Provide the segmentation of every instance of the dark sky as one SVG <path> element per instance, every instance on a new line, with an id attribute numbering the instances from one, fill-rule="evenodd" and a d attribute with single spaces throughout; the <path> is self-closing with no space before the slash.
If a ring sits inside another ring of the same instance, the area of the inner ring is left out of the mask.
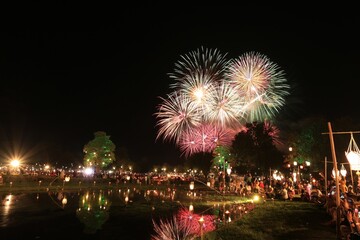
<path id="1" fill-rule="evenodd" d="M 325 115 L 329 120 L 346 115 L 359 119 L 359 37 L 359 15 L 354 13 L 355 7 L 329 6 L 270 6 L 230 5 L 197 5 L 186 6 L 134 3 L 127 6 L 101 4 L 87 5 L 59 2 L 51 6 L 36 1 L 20 7 L 26 14 L 15 15 L 7 21 L 8 31 L 1 32 L 0 61 L 0 147 L 3 157 L 15 151 L 19 151 L 40 161 L 67 161 L 82 158 L 82 147 L 93 138 L 94 131 L 105 131 L 118 148 L 125 147 L 133 161 L 166 162 L 175 163 L 181 161 L 175 145 L 156 141 L 155 116 L 156 106 L 159 102 L 158 95 L 163 97 L 170 92 L 169 86 L 172 82 L 167 75 L 181 56 L 202 46 L 227 53 L 229 58 L 235 58 L 246 52 L 255 51 L 266 55 L 283 70 L 292 89 L 287 104 L 281 114 L 292 119 L 297 119 L 315 114 Z"/>

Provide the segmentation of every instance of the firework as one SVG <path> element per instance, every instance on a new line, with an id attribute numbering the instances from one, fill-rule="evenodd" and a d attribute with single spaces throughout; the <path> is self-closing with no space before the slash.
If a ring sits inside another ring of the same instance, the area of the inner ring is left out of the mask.
<path id="1" fill-rule="evenodd" d="M 181 229 L 186 229 L 192 234 L 200 235 L 200 226 L 198 222 L 201 217 L 199 214 L 196 214 L 189 210 L 185 208 L 181 208 L 176 215 L 178 220 L 177 221 Z M 201 227 L 203 228 L 204 233 L 212 231 L 216 228 L 214 223 L 215 217 L 214 215 L 204 215 L 202 216 L 204 221 Z"/>
<path id="2" fill-rule="evenodd" d="M 181 60 L 176 63 L 174 73 L 168 75 L 176 82 L 169 86 L 176 90 L 165 99 L 161 97 L 163 101 L 158 107 L 158 112 L 154 115 L 158 118 L 157 127 L 159 127 L 157 139 L 162 136 L 164 140 L 174 140 L 186 156 L 199 152 L 210 152 L 218 145 L 228 146 L 234 136 L 233 132 L 241 130 L 246 123 L 261 122 L 272 118 L 285 103 L 284 97 L 288 95 L 289 87 L 286 83 L 284 73 L 276 64 L 271 62 L 266 56 L 253 52 L 247 53 L 234 60 L 229 61 L 225 59 L 226 54 L 222 54 L 217 50 L 201 48 L 181 57 Z M 225 133 L 230 129 L 232 133 Z"/>
<path id="3" fill-rule="evenodd" d="M 151 237 L 152 240 L 171 240 L 175 239 L 182 240 L 180 239 L 187 240 L 191 240 L 196 238 L 196 236 L 195 235 L 191 233 L 191 229 L 190 226 L 180 226 L 176 217 L 175 214 L 171 220 L 164 220 L 160 219 L 159 223 L 157 223 L 153 220 L 152 220 L 154 228 L 154 230 L 156 234 Z"/>
<path id="4" fill-rule="evenodd" d="M 217 50 L 207 49 L 202 47 L 181 57 L 181 61 L 176 62 L 174 72 L 169 74 L 170 78 L 175 80 L 175 83 L 170 85 L 173 88 L 180 91 L 188 97 L 192 101 L 199 105 L 203 105 L 207 96 L 213 91 L 219 81 L 223 79 L 228 60 L 226 60 L 226 54 L 222 54 Z"/>
<path id="5" fill-rule="evenodd" d="M 206 120 L 210 121 L 211 123 L 221 125 L 219 126 L 224 127 L 236 129 L 240 127 L 240 122 L 243 118 L 242 117 L 242 109 L 245 103 L 238 93 L 236 89 L 231 87 L 232 86 L 223 81 L 215 90 L 211 92 L 213 94 L 207 99 L 206 110 Z"/>
<path id="6" fill-rule="evenodd" d="M 218 144 L 219 145 L 230 146 L 235 136 L 236 132 L 232 129 L 219 127 L 219 126 L 208 124 L 204 124 L 195 129 L 182 135 L 179 145 L 181 152 L 187 157 L 195 153 L 204 152 L 212 152 Z"/>
<path id="7" fill-rule="evenodd" d="M 252 52 L 247 53 L 232 61 L 227 70 L 227 74 L 226 74 L 230 84 L 234 87 L 245 100 L 247 104 L 244 105 L 242 112 L 247 115 L 247 119 L 249 122 L 258 121 L 262 121 L 265 119 L 272 118 L 277 111 L 284 105 L 285 101 L 284 97 L 289 94 L 288 90 L 289 86 L 286 82 L 283 71 L 278 66 L 278 65 L 270 61 L 266 56 L 259 53 Z"/>
<path id="8" fill-rule="evenodd" d="M 268 121 L 264 121 L 264 132 L 271 137 L 273 144 L 277 146 L 281 146 L 283 144 L 281 140 L 280 139 L 280 130 L 274 125 L 270 122 Z"/>
<path id="9" fill-rule="evenodd" d="M 167 99 L 161 98 L 164 102 L 158 106 L 158 111 L 155 116 L 159 119 L 157 125 L 160 129 L 156 138 L 158 138 L 162 135 L 164 140 L 173 140 L 178 143 L 182 134 L 187 132 L 194 127 L 199 126 L 202 120 L 202 115 L 200 115 L 198 110 L 194 104 L 183 94 L 176 92 L 172 93 L 174 94 L 169 94 Z"/>

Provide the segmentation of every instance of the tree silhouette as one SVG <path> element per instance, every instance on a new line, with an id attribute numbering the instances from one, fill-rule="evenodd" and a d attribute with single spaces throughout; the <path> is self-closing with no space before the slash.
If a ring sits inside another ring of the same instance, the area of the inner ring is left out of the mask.
<path id="1" fill-rule="evenodd" d="M 270 168 L 280 168 L 283 162 L 283 154 L 276 146 L 279 144 L 278 131 L 280 131 L 268 122 L 255 122 L 246 124 L 246 130 L 240 132 L 236 135 L 231 147 L 231 151 L 233 155 L 238 172 L 242 172 L 253 171 L 259 173 L 267 173 Z"/>

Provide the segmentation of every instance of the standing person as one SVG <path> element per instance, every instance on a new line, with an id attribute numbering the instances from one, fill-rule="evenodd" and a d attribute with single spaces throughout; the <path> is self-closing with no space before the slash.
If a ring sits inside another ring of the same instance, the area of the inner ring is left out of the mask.
<path id="1" fill-rule="evenodd" d="M 284 185 L 281 191 L 281 196 L 282 200 L 286 201 L 287 199 L 288 201 L 289 195 L 288 197 L 288 192 L 286 186 Z"/>
<path id="2" fill-rule="evenodd" d="M 288 197 L 290 201 L 292 201 L 294 197 L 295 193 L 295 191 L 293 185 L 289 185 L 287 189 L 288 193 Z"/>
<path id="3" fill-rule="evenodd" d="M 309 199 L 310 200 L 311 200 L 311 196 L 312 186 L 310 182 L 307 182 L 306 188 L 306 192 Z"/>
<path id="4" fill-rule="evenodd" d="M 224 178 L 223 180 L 224 177 L 222 172 L 221 171 L 218 177 L 219 185 L 219 190 L 221 193 L 224 189 Z"/>
<path id="5" fill-rule="evenodd" d="M 348 188 L 346 184 L 346 180 L 345 179 L 341 179 L 339 183 L 340 185 L 340 189 L 339 187 L 340 191 L 342 191 L 344 193 L 348 193 Z"/>

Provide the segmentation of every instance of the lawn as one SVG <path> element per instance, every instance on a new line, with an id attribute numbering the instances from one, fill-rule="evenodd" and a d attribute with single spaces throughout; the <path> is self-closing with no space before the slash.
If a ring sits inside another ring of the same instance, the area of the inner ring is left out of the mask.
<path id="1" fill-rule="evenodd" d="M 241 219 L 225 226 L 219 229 L 214 233 L 210 234 L 207 239 L 213 239 L 230 240 L 234 239 L 249 240 L 282 240 L 289 239 L 293 240 L 298 239 L 317 239 L 336 240 L 336 230 L 335 226 L 330 226 L 325 224 L 330 220 L 330 216 L 326 213 L 324 208 L 313 203 L 296 201 L 278 201 L 267 201 L 262 204 L 258 204 L 252 212 L 246 215 Z"/>

